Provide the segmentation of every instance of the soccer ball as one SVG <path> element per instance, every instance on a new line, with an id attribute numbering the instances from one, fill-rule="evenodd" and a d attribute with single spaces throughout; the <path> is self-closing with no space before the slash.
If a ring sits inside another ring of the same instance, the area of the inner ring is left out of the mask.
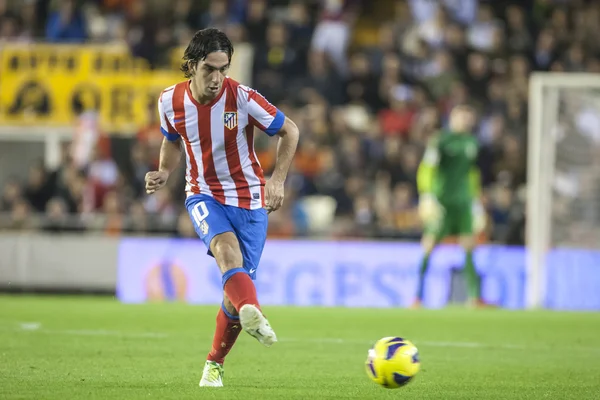
<path id="1" fill-rule="evenodd" d="M 418 349 L 409 341 L 399 337 L 385 337 L 376 342 L 373 348 L 369 349 L 366 364 L 366 371 L 369 377 L 376 383 L 386 388 L 398 388 L 409 383 L 420 370 L 420 363 Z"/>

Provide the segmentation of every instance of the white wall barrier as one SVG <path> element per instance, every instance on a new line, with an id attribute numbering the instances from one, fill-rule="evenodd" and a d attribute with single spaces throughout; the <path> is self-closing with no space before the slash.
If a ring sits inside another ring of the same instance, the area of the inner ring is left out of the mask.
<path id="1" fill-rule="evenodd" d="M 5 235 L 0 235 L 0 288 L 19 288 L 115 291 L 121 302 L 140 303 L 148 301 L 182 301 L 194 304 L 215 304 L 221 302 L 222 290 L 221 277 L 213 259 L 206 255 L 206 249 L 200 241 L 162 238 L 126 238 L 120 239 L 88 235 Z M 416 291 L 418 268 L 421 252 L 418 245 L 413 243 L 360 241 L 352 242 L 271 240 L 267 243 L 257 274 L 256 282 L 260 301 L 266 305 L 370 307 L 403 307 L 410 304 Z M 600 251 L 560 249 L 551 251 L 548 256 L 545 307 L 555 309 L 600 310 Z M 483 298 L 506 308 L 523 308 L 526 275 L 524 247 L 480 246 L 475 253 L 475 263 L 483 278 Z M 454 294 L 451 287 L 456 287 L 456 272 L 462 269 L 465 255 L 460 248 L 445 245 L 433 253 L 425 285 L 425 304 L 429 307 L 443 307 Z"/>
<path id="2" fill-rule="evenodd" d="M 0 234 L 0 287 L 5 288 L 67 289 L 84 290 L 114 291 L 116 283 L 117 267 L 117 257 L 120 239 L 91 235 Z"/>

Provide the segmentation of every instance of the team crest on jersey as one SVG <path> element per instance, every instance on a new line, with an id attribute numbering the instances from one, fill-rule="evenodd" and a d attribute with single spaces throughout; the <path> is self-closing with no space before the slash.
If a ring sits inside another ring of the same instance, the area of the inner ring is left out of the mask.
<path id="1" fill-rule="evenodd" d="M 224 126 L 229 129 L 234 129 L 237 125 L 237 112 L 224 112 L 223 117 Z"/>

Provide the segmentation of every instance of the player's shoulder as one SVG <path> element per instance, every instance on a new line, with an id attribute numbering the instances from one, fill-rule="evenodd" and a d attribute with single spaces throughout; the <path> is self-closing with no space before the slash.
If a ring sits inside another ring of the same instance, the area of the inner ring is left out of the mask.
<path id="1" fill-rule="evenodd" d="M 245 85 L 232 79 L 232 78 L 227 77 L 230 83 L 230 85 L 235 86 L 237 89 L 239 94 L 243 95 L 246 97 L 257 94 L 261 94 L 257 90 L 247 85 Z"/>
<path id="2" fill-rule="evenodd" d="M 229 78 L 230 84 L 232 88 L 235 88 L 238 95 L 244 98 L 248 98 L 252 92 L 256 91 L 255 90 L 248 86 Z"/>
<path id="3" fill-rule="evenodd" d="M 172 85 L 164 89 L 163 89 L 162 93 L 168 92 L 175 89 L 176 86 L 181 84 L 182 83 L 184 82 L 179 82 L 179 83 Z"/>
<path id="4" fill-rule="evenodd" d="M 176 84 L 170 86 L 162 90 L 159 96 L 159 102 L 162 102 L 161 103 L 169 98 L 172 98 L 173 94 L 173 93 L 177 87 L 181 87 L 183 85 L 187 84 L 187 81 L 183 81 Z"/>
<path id="5" fill-rule="evenodd" d="M 162 90 L 160 94 L 160 98 L 161 100 L 165 93 L 167 93 L 172 92 L 176 87 L 176 86 L 180 84 L 181 83 L 177 83 L 177 84 L 172 85 Z"/>
<path id="6" fill-rule="evenodd" d="M 244 85 L 232 78 L 228 76 L 226 76 L 223 84 L 226 88 L 232 94 L 237 98 L 247 99 L 250 88 Z"/>

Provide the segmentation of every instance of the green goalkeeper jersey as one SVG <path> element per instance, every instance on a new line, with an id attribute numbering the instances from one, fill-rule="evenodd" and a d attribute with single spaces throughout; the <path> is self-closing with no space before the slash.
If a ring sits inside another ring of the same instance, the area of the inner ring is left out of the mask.
<path id="1" fill-rule="evenodd" d="M 433 194 L 442 204 L 451 205 L 468 205 L 480 194 L 480 175 L 477 167 L 478 143 L 475 137 L 470 134 L 456 133 L 445 131 L 432 138 L 428 145 L 418 170 L 418 189 L 421 194 Z"/>

